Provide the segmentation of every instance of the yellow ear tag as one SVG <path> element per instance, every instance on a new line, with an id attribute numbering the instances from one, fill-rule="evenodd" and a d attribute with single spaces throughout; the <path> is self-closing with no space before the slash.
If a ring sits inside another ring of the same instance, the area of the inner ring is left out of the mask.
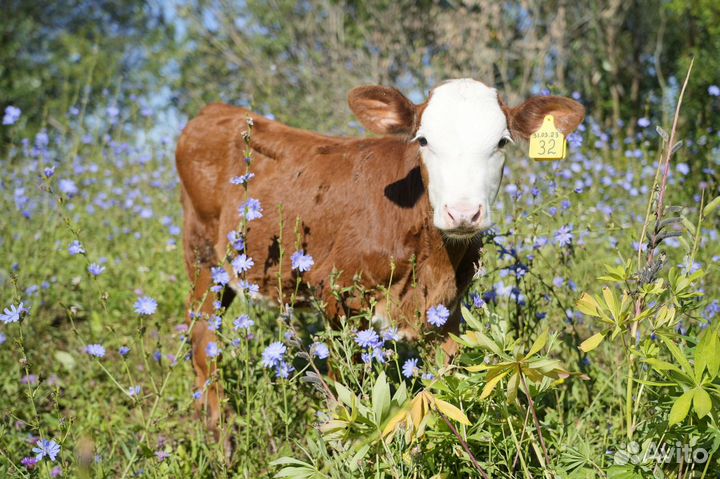
<path id="1" fill-rule="evenodd" d="M 560 160 L 566 158 L 567 148 L 565 137 L 555 126 L 553 115 L 546 115 L 539 130 L 533 133 L 529 140 L 529 157 L 538 160 Z"/>

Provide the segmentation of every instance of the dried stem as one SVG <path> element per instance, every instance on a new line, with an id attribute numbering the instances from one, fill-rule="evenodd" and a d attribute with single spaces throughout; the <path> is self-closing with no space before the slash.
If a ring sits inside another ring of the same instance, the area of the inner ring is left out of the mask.
<path id="1" fill-rule="evenodd" d="M 486 472 L 481 466 L 471 451 L 468 444 L 462 437 L 457 430 L 441 411 L 435 408 L 435 412 L 441 417 L 461 444 L 466 453 L 468 454 L 473 465 L 479 473 L 484 479 L 490 479 Z"/>
<path id="2" fill-rule="evenodd" d="M 529 406 L 532 412 L 533 419 L 535 424 L 541 446 L 544 454 L 545 462 L 545 466 L 548 467 L 550 463 L 549 457 L 542 432 L 542 430 L 537 414 L 534 401 L 531 395 L 523 374 L 520 370 L 518 373 L 519 375 L 529 402 Z"/>

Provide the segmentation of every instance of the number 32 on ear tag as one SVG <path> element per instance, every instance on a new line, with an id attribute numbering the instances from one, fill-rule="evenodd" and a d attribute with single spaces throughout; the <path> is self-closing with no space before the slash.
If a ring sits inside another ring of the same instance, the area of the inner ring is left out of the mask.
<path id="1" fill-rule="evenodd" d="M 567 149 L 565 137 L 555 126 L 553 115 L 546 115 L 539 130 L 533 133 L 529 140 L 529 157 L 538 160 L 560 160 L 566 158 Z"/>

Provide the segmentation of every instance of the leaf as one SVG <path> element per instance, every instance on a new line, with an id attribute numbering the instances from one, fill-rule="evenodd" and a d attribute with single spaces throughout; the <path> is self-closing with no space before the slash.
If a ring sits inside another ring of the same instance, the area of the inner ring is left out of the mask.
<path id="1" fill-rule="evenodd" d="M 673 321 L 675 316 L 675 308 L 671 305 L 662 305 L 658 310 L 656 320 L 656 328 L 659 328 Z"/>
<path id="2" fill-rule="evenodd" d="M 657 371 L 666 371 L 671 370 L 682 374 L 682 371 L 678 367 L 671 363 L 661 360 L 654 358 L 647 358 L 644 362 L 648 364 Z"/>
<path id="3" fill-rule="evenodd" d="M 686 392 L 675 400 L 668 417 L 669 426 L 672 426 L 683 421 L 689 412 L 692 400 L 696 390 L 693 389 Z"/>
<path id="4" fill-rule="evenodd" d="M 516 371 L 508 380 L 507 388 L 506 397 L 508 404 L 515 402 L 517 396 L 519 385 L 519 375 Z"/>
<path id="5" fill-rule="evenodd" d="M 605 333 L 596 333 L 596 334 L 587 339 L 580 344 L 579 348 L 584 352 L 589 352 L 595 349 L 601 344 L 605 337 Z"/>
<path id="6" fill-rule="evenodd" d="M 602 291 L 604 299 L 614 319 L 617 321 L 620 319 L 620 308 L 614 291 L 608 287 L 604 287 Z"/>
<path id="7" fill-rule="evenodd" d="M 547 342 L 549 337 L 549 332 L 547 327 L 536 339 L 528 352 L 525 356 L 526 359 L 536 354 L 543 349 Z"/>
<path id="8" fill-rule="evenodd" d="M 392 398 L 396 404 L 401 405 L 405 403 L 407 399 L 407 390 L 406 383 L 403 381 L 400 386 L 396 391 Z"/>
<path id="9" fill-rule="evenodd" d="M 402 422 L 407 419 L 408 415 L 408 411 L 403 408 L 394 416 L 390 420 L 386 425 L 382 432 L 382 436 L 384 437 L 388 435 L 395 430 L 398 425 Z"/>
<path id="10" fill-rule="evenodd" d="M 461 339 L 463 339 L 471 344 L 475 347 L 479 347 L 484 349 L 488 349 L 494 353 L 500 355 L 501 351 L 497 344 L 489 338 L 483 333 L 479 331 L 470 331 L 466 334 L 461 336 Z"/>
<path id="11" fill-rule="evenodd" d="M 659 336 L 671 353 L 676 361 L 680 364 L 685 374 L 689 376 L 689 377 L 693 377 L 693 370 L 685 356 L 674 342 L 673 340 L 669 338 L 664 335 L 659 335 Z"/>
<path id="12" fill-rule="evenodd" d="M 483 330 L 483 325 L 475 317 L 466 306 L 463 305 L 461 308 L 461 314 L 463 318 L 470 327 L 475 330 Z"/>
<path id="13" fill-rule="evenodd" d="M 707 333 L 713 336 L 711 343 L 712 347 L 709 353 L 709 357 L 707 361 L 707 368 L 710 375 L 713 380 L 716 377 L 720 368 L 720 339 L 717 334 L 714 330 L 712 333 Z"/>
<path id="14" fill-rule="evenodd" d="M 703 217 L 707 217 L 708 216 L 716 209 L 720 206 L 720 196 L 718 196 L 708 203 L 704 208 L 702 212 Z"/>
<path id="15" fill-rule="evenodd" d="M 453 405 L 445 401 L 439 399 L 435 399 L 435 406 L 441 413 L 450 418 L 462 424 L 469 426 L 471 424 L 467 417 L 460 409 Z"/>
<path id="16" fill-rule="evenodd" d="M 509 369 L 501 374 L 497 375 L 487 382 L 483 389 L 483 390 L 479 399 L 481 400 L 485 399 L 491 395 L 494 389 L 497 385 L 510 371 Z"/>
<path id="17" fill-rule="evenodd" d="M 706 390 L 702 388 L 697 388 L 694 395 L 693 400 L 693 406 L 696 413 L 699 418 L 702 418 L 709 413 L 712 408 L 712 401 L 710 396 Z"/>
<path id="18" fill-rule="evenodd" d="M 338 399 L 347 406 L 353 409 L 356 403 L 356 398 L 354 394 L 350 390 L 340 383 L 334 383 L 337 394 L 338 392 Z"/>
<path id="19" fill-rule="evenodd" d="M 382 421 L 383 416 L 386 415 L 390 407 L 391 400 L 390 393 L 390 389 L 386 379 L 385 373 L 381 372 L 377 379 L 372 391 L 372 403 L 375 416 L 375 422 L 379 425 Z"/>
<path id="20" fill-rule="evenodd" d="M 67 352 L 63 351 L 56 351 L 54 355 L 55 359 L 63 365 L 63 367 L 69 371 L 73 370 L 76 364 L 75 358 Z"/>
<path id="21" fill-rule="evenodd" d="M 357 453 L 353 456 L 349 463 L 349 469 L 352 471 L 356 471 L 358 467 L 359 463 L 367 454 L 370 448 L 370 444 L 366 444 L 359 449 Z"/>
<path id="22" fill-rule="evenodd" d="M 415 426 L 416 430 L 422 422 L 425 417 L 428 413 L 429 407 L 427 396 L 430 394 L 425 391 L 421 391 L 413 400 L 411 405 L 410 414 L 411 419 L 414 426 Z"/>
<path id="23" fill-rule="evenodd" d="M 587 293 L 583 293 L 579 300 L 577 301 L 576 306 L 580 312 L 586 315 L 594 317 L 601 317 L 599 310 L 599 305 L 596 299 Z"/>

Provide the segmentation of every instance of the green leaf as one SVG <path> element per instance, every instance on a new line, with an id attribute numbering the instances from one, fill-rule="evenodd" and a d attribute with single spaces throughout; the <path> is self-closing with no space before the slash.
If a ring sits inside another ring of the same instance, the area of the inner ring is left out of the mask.
<path id="1" fill-rule="evenodd" d="M 596 299 L 587 293 L 583 293 L 579 300 L 577 301 L 576 306 L 579 311 L 586 315 L 594 317 L 600 317 L 601 315 L 599 311 L 599 305 Z"/>
<path id="2" fill-rule="evenodd" d="M 677 372 L 682 374 L 682 371 L 678 367 L 671 363 L 661 360 L 654 358 L 649 358 L 644 360 L 644 362 L 650 365 L 654 369 L 658 371 L 665 371 L 669 370 Z"/>
<path id="3" fill-rule="evenodd" d="M 710 375 L 713 380 L 717 376 L 720 368 L 720 338 L 718 338 L 717 330 L 706 333 L 713 336 L 711 343 L 711 349 L 709 349 L 709 357 L 707 360 L 707 368 Z"/>
<path id="4" fill-rule="evenodd" d="M 360 462 L 367 454 L 370 449 L 370 444 L 366 444 L 359 449 L 357 453 L 353 456 L 349 463 L 349 469 L 352 471 L 356 471 Z"/>
<path id="5" fill-rule="evenodd" d="M 671 353 L 675 360 L 679 363 L 683 370 L 686 375 L 693 378 L 693 369 L 685 356 L 679 348 L 672 339 L 664 335 L 658 335 L 665 344 L 668 349 Z"/>
<path id="6" fill-rule="evenodd" d="M 354 408 L 357 400 L 353 392 L 340 383 L 336 382 L 335 384 L 335 388 L 338 394 L 338 399 L 347 406 L 351 408 Z"/>
<path id="7" fill-rule="evenodd" d="M 468 426 L 471 424 L 467 417 L 460 409 L 453 405 L 445 401 L 436 398 L 435 403 L 435 407 L 444 415 L 454 420 L 455 421 Z"/>
<path id="8" fill-rule="evenodd" d="M 515 372 L 508 380 L 506 396 L 507 401 L 509 404 L 514 402 L 517 397 L 519 386 L 519 373 Z"/>
<path id="9" fill-rule="evenodd" d="M 525 356 L 526 359 L 536 354 L 545 347 L 549 337 L 549 332 L 547 327 L 536 339 L 528 352 Z"/>
<path id="10" fill-rule="evenodd" d="M 584 352 L 588 352 L 593 350 L 601 344 L 605 337 L 605 333 L 596 333 L 596 334 L 587 339 L 580 344 L 579 348 Z"/>
<path id="11" fill-rule="evenodd" d="M 461 308 L 461 313 L 463 318 L 470 327 L 475 330 L 482 330 L 483 326 L 481 322 L 475 318 L 468 308 L 463 305 Z"/>
<path id="12" fill-rule="evenodd" d="M 668 418 L 669 426 L 672 426 L 683 421 L 686 417 L 689 411 L 694 394 L 696 390 L 693 389 L 686 392 L 676 399 L 672 407 Z"/>
<path id="13" fill-rule="evenodd" d="M 375 416 L 375 423 L 379 425 L 381 424 L 383 416 L 386 415 L 390 407 L 391 400 L 390 393 L 390 389 L 386 379 L 385 373 L 381 372 L 376 381 L 372 391 L 372 403 Z"/>
<path id="14" fill-rule="evenodd" d="M 501 350 L 497 344 L 480 331 L 469 331 L 468 333 L 461 336 L 461 340 L 462 339 L 466 341 L 475 347 L 478 347 L 491 350 L 494 354 L 501 355 Z"/>
<path id="15" fill-rule="evenodd" d="M 615 293 L 611 288 L 605 286 L 602 291 L 605 302 L 607 305 L 610 312 L 615 320 L 618 321 L 621 315 L 620 307 Z"/>
<path id="16" fill-rule="evenodd" d="M 479 399 L 481 400 L 485 399 L 491 395 L 494 389 L 497 385 L 510 371 L 509 369 L 498 375 L 489 380 L 485 386 L 484 386 L 483 390 Z"/>
<path id="17" fill-rule="evenodd" d="M 702 418 L 709 413 L 712 408 L 712 401 L 710 396 L 707 391 L 701 388 L 697 388 L 694 395 L 693 402 L 693 406 L 696 413 L 699 418 Z"/>

